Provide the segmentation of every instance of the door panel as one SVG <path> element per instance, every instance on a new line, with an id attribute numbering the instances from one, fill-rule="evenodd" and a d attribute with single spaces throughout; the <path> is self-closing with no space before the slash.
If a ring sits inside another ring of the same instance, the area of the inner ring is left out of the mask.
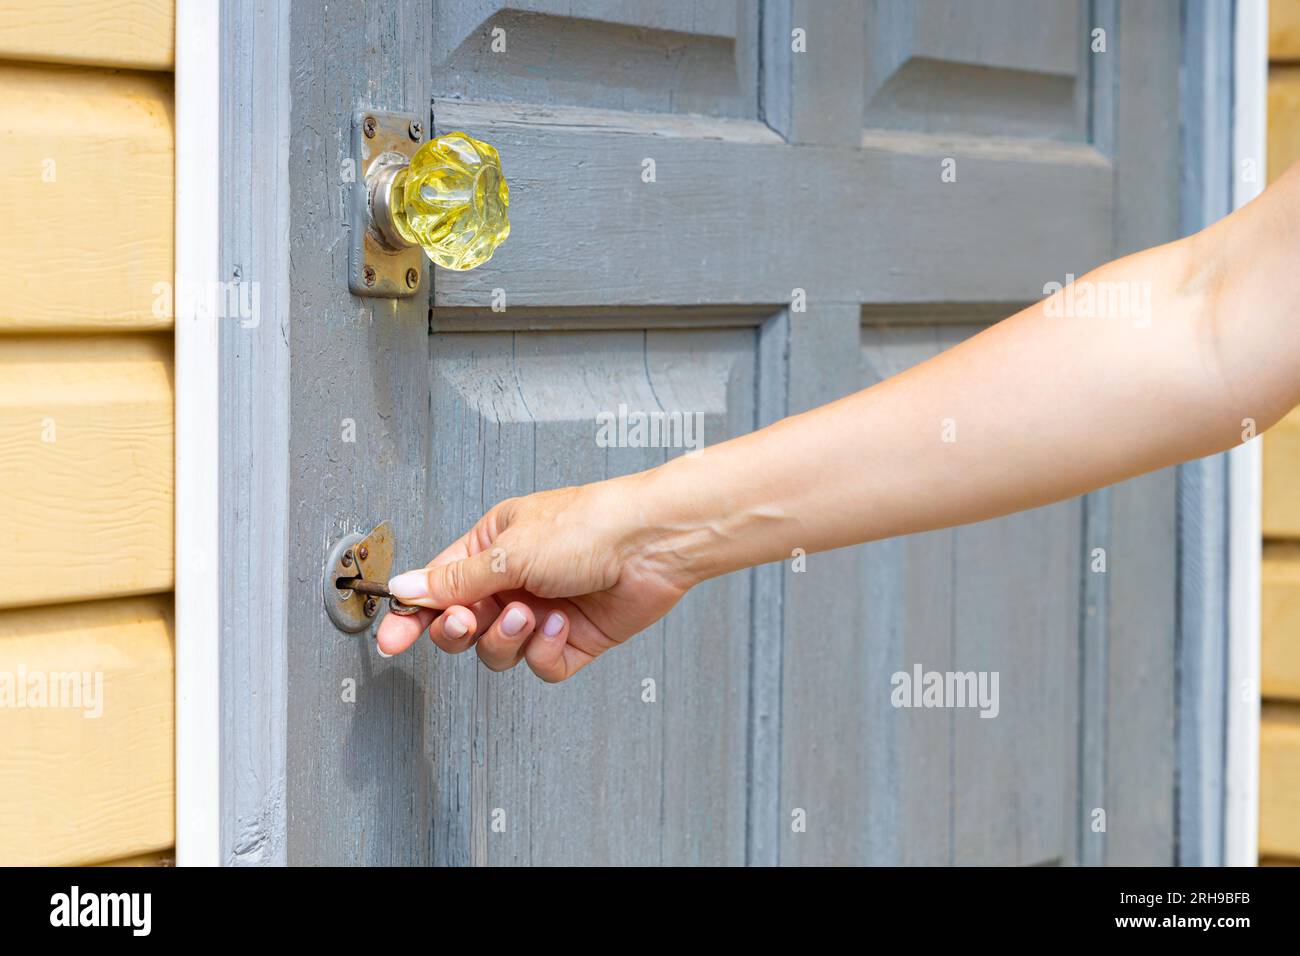
<path id="1" fill-rule="evenodd" d="M 930 131 L 1012 135 L 1079 141 L 1087 139 L 1088 7 L 1074 0 L 982 0 L 978 3 L 953 3 L 948 0 L 871 0 L 867 12 L 867 78 L 865 125 Z"/>
<path id="2" fill-rule="evenodd" d="M 753 44 L 756 4 L 726 0 L 673 0 L 652 4 L 626 0 L 434 0 L 434 88 L 441 97 L 733 117 L 757 117 L 757 55 Z"/>
<path id="3" fill-rule="evenodd" d="M 488 673 L 471 653 L 450 659 L 422 646 L 438 686 L 428 734 L 435 767 L 455 767 L 452 789 L 438 799 L 439 812 L 464 823 L 443 859 L 456 861 L 458 847 L 469 846 L 468 862 L 518 864 L 743 863 L 750 587 L 747 575 L 732 575 L 697 588 L 666 620 L 557 688 L 542 684 L 524 666 L 504 674 Z M 675 414 L 691 419 L 709 444 L 753 429 L 755 422 L 754 331 L 738 329 L 450 334 L 432 336 L 430 357 L 433 429 L 434 527 L 463 529 L 501 498 L 642 470 L 690 448 L 641 446 L 634 430 L 623 447 L 610 447 L 596 434 L 601 422 L 657 412 L 666 414 L 660 444 L 697 439 L 693 431 L 675 432 Z"/>
<path id="4" fill-rule="evenodd" d="M 373 428 L 363 448 L 329 461 L 295 423 L 297 555 L 307 567 L 347 514 L 396 520 L 402 560 L 427 560 L 501 498 L 647 468 L 684 448 L 608 446 L 596 439 L 601 416 L 674 411 L 703 417 L 706 446 L 858 389 L 911 366 L 1042 295 L 1044 285 L 1176 234 L 1179 4 L 1138 4 L 852 0 L 691 3 L 441 1 L 409 6 L 401 28 L 373 10 L 355 32 L 304 41 L 295 66 L 294 108 L 306 117 L 290 151 L 311 161 L 295 179 L 295 316 L 350 315 L 336 349 L 295 346 L 294 409 L 320 432 L 335 428 L 335 409 L 361 405 Z M 357 651 L 299 601 L 290 682 L 290 860 L 464 863 L 972 863 L 1167 862 L 1172 859 L 1173 482 L 1161 475 L 1024 515 L 776 564 L 708 582 L 655 627 L 561 686 L 542 685 L 525 670 L 491 674 L 470 654 L 447 658 L 425 642 L 393 662 Z M 487 265 L 467 273 L 434 272 L 424 350 L 424 303 L 360 302 L 325 286 L 323 272 L 346 229 L 319 168 L 333 168 L 328 128 L 356 108 L 424 108 L 437 134 L 460 128 L 498 146 L 511 190 L 512 236 Z M 926 670 L 999 672 L 999 712 L 893 707 L 891 676 L 919 662 Z M 339 680 L 362 669 L 365 706 L 354 714 L 335 702 Z M 1090 574 L 1087 556 L 1098 546 L 1121 558 L 1119 573 Z M 1107 809 L 1114 842 L 1088 827 L 1095 808 Z M 1094 27 L 1107 30 L 1108 53 L 1089 52 Z M 385 77 L 377 87 L 356 76 L 359 63 Z M 402 71 L 382 54 L 402 40 Z M 295 6 L 295 27 L 309 35 L 312 18 Z M 808 53 L 792 50 L 791 31 L 804 30 Z"/>
<path id="5" fill-rule="evenodd" d="M 433 283 L 436 306 L 488 307 L 495 289 L 504 289 L 507 306 L 788 303 L 796 287 L 827 301 L 1025 301 L 1041 295 L 1044 283 L 1084 272 L 1109 257 L 1114 168 L 1092 147 L 973 139 L 957 141 L 895 131 L 865 130 L 859 150 L 792 148 L 762 123 L 483 103 L 434 100 L 435 131 L 466 130 L 498 146 L 511 186 L 512 235 L 487 267 L 463 273 L 438 272 Z M 956 158 L 957 183 L 940 183 L 942 162 Z M 645 161 L 653 159 L 655 182 L 642 181 Z M 942 286 L 934 271 L 942 263 Z"/>

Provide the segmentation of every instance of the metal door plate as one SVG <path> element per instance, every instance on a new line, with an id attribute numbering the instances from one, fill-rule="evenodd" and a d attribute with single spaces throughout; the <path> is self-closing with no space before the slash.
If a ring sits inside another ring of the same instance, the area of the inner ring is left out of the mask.
<path id="1" fill-rule="evenodd" d="M 335 583 L 341 578 L 361 577 L 368 581 L 386 583 L 391 573 L 394 555 L 392 526 L 386 520 L 367 535 L 355 531 L 340 539 L 331 550 L 325 563 L 321 584 L 323 600 L 327 614 L 336 627 L 347 633 L 356 633 L 367 629 L 378 617 L 378 601 L 351 589 L 339 589 Z M 366 613 L 368 606 L 373 609 L 371 613 Z"/>
<path id="2" fill-rule="evenodd" d="M 376 181 L 385 170 L 406 163 L 426 139 L 426 121 L 413 114 L 370 110 L 353 113 L 352 152 L 355 180 L 351 188 L 351 241 L 349 271 L 349 286 L 354 295 L 370 297 L 409 298 L 427 288 L 428 260 L 419 245 L 398 249 L 385 242 L 374 223 L 371 213 L 372 193 Z"/>

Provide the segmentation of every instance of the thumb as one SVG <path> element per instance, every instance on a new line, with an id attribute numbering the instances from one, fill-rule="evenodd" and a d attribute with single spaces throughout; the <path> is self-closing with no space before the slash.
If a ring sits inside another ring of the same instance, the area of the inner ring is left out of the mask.
<path id="1" fill-rule="evenodd" d="M 389 581 L 388 586 L 392 594 L 404 602 L 431 608 L 445 609 L 454 605 L 471 605 L 499 592 L 516 586 L 513 575 L 507 571 L 509 564 L 497 565 L 496 548 L 473 555 L 401 574 Z"/>

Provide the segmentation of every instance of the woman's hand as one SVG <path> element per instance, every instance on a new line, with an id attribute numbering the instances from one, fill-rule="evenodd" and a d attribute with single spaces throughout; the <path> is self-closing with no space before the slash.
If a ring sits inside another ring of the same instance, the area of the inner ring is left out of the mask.
<path id="1" fill-rule="evenodd" d="M 671 549 L 657 546 L 662 537 L 646 524 L 639 503 L 643 476 L 633 476 L 501 501 L 425 568 L 400 574 L 389 582 L 390 591 L 404 602 L 426 608 L 410 616 L 386 615 L 376 637 L 381 654 L 397 654 L 411 646 L 427 628 L 433 643 L 450 654 L 473 648 L 491 670 L 505 670 L 524 660 L 539 677 L 551 683 L 566 679 L 601 654 L 663 618 L 695 581 Z"/>

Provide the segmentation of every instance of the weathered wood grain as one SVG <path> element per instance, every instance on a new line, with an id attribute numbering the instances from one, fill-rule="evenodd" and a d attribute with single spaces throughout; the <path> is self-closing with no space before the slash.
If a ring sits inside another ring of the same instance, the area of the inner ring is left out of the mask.
<path id="1" fill-rule="evenodd" d="M 512 235 L 489 263 L 468 273 L 437 271 L 434 280 L 435 306 L 488 307 L 498 287 L 515 306 L 789 303 L 794 288 L 813 290 L 827 301 L 934 301 L 936 268 L 943 269 L 944 298 L 959 301 L 1016 301 L 1041 297 L 1044 284 L 1105 262 L 1111 225 L 1111 166 L 1091 147 L 881 131 L 864 138 L 861 149 L 794 148 L 772 141 L 764 126 L 736 121 L 691 122 L 590 111 L 437 100 L 433 110 L 438 133 L 461 128 L 498 146 L 512 193 Z M 1066 229 L 1040 211 L 1053 204 L 1071 208 L 1072 228 Z M 941 162 L 957 157 L 958 182 L 941 183 Z M 654 159 L 655 182 L 642 181 L 645 159 Z"/>
<path id="2" fill-rule="evenodd" d="M 0 351 L 0 473 L 4 473 L 9 547 L 23 559 L 11 563 L 0 586 L 0 607 L 170 590 L 173 578 L 173 422 L 172 351 L 170 337 L 135 335 L 107 337 L 19 337 L 6 339 Z"/>
<path id="3" fill-rule="evenodd" d="M 1173 858 L 1174 503 L 1168 474 L 1117 489 L 1088 515 L 1076 501 L 998 522 L 810 557 L 806 573 L 784 563 L 708 583 L 660 624 L 565 685 L 543 686 L 524 670 L 494 675 L 470 654 L 446 658 L 425 642 L 395 661 L 378 659 L 367 637 L 345 638 L 326 626 L 313 577 L 329 543 L 345 530 L 393 519 L 403 566 L 423 563 L 502 497 L 652 466 L 666 450 L 598 447 L 593 415 L 618 407 L 701 410 L 709 435 L 727 436 L 836 397 L 927 357 L 1070 274 L 1176 234 L 1178 32 L 1160 37 L 1177 5 L 1122 14 L 1099 4 L 1113 44 L 1105 59 L 1056 55 L 1079 46 L 1091 7 L 1061 2 L 1033 24 L 986 23 L 937 4 L 972 27 L 960 36 L 929 22 L 913 36 L 902 3 L 863 8 L 893 34 L 868 37 L 860 8 L 772 2 L 760 23 L 744 10 L 669 2 L 631 6 L 465 3 L 388 10 L 347 8 L 323 24 L 296 5 L 290 13 L 292 128 L 289 150 L 292 433 L 289 440 L 288 789 L 289 862 L 483 863 L 1167 862 Z M 421 304 L 361 302 L 347 295 L 342 163 L 352 108 L 418 108 L 431 94 L 435 132 L 463 129 L 498 146 L 512 191 L 512 236 L 487 266 L 469 273 L 435 272 L 428 329 Z M 928 668 L 1000 671 L 1000 716 L 891 708 L 889 675 L 918 661 Z M 936 75 L 903 74 L 893 122 L 874 124 L 861 78 L 879 47 L 901 40 Z M 1092 531 L 1111 552 L 1111 576 L 1101 593 L 1084 578 Z M 1086 808 L 1105 807 L 1117 841 L 1085 843 Z M 938 95 L 970 79 L 964 117 L 945 117 Z M 802 59 L 782 41 L 803 24 L 820 59 Z M 678 78 L 641 56 L 671 38 Z M 1051 95 L 1026 99 L 1019 72 L 1038 73 Z M 719 92 L 720 62 L 736 69 L 740 86 Z M 486 45 L 499 26 L 517 60 Z M 356 419 L 357 442 L 339 439 L 343 417 Z M 828 35 L 838 9 L 858 26 Z M 956 159 L 957 182 L 941 181 L 943 159 Z M 1013 37 L 1044 36 L 1042 49 L 1015 45 Z M 609 61 L 609 49 L 627 51 L 625 73 Z M 358 683 L 355 704 L 339 696 L 349 677 Z M 490 312 L 495 289 L 505 290 L 506 312 Z M 800 289 L 808 309 L 785 309 Z"/>
<path id="4" fill-rule="evenodd" d="M 222 167 L 221 276 L 257 292 L 257 314 L 220 324 L 221 460 L 239 464 L 221 470 L 221 622 L 222 682 L 221 855 L 229 865 L 269 865 L 287 862 L 286 765 L 287 761 L 288 605 L 284 595 L 292 579 L 289 566 L 290 321 L 289 154 L 291 113 L 289 102 L 290 22 L 288 4 L 260 4 L 250 0 L 225 0 L 222 5 L 223 112 L 242 121 L 228 124 Z"/>
<path id="5" fill-rule="evenodd" d="M 1072 501 L 954 530 L 950 566 L 952 570 L 951 669 L 960 674 L 986 675 L 990 691 L 994 672 L 999 676 L 992 709 L 967 707 L 950 711 L 951 755 L 952 859 L 953 864 L 1038 865 L 1072 863 L 1079 826 L 1076 815 L 1078 688 L 1077 660 L 1072 647 L 1078 628 L 1078 585 L 1083 554 L 1079 539 L 1079 504 Z M 903 720 L 917 712 L 903 711 Z"/>
<path id="6" fill-rule="evenodd" d="M 868 56 L 864 56 L 864 37 L 868 37 L 868 6 L 854 0 L 773 0 L 762 5 L 762 119 L 789 142 L 853 147 L 861 134 Z"/>
<path id="7" fill-rule="evenodd" d="M 437 690 L 428 730 L 441 780 L 459 800 L 439 797 L 438 841 L 447 833 L 446 859 L 495 864 L 666 863 L 743 862 L 744 854 L 749 580 L 738 574 L 693 592 L 667 620 L 563 685 L 547 687 L 522 668 L 501 675 L 488 672 L 471 653 L 451 660 L 425 645 L 417 652 L 429 660 Z M 596 441 L 597 416 L 625 405 L 630 412 L 677 411 L 702 415 L 705 439 L 710 443 L 754 427 L 754 331 L 695 331 L 441 335 L 434 338 L 431 363 L 433 405 L 440 410 L 433 432 L 433 473 L 441 493 L 431 519 L 441 539 L 450 541 L 497 500 L 536 489 L 583 482 L 649 467 L 681 449 L 603 448 Z M 493 828 L 493 813 L 499 813 L 504 830 Z"/>
<path id="8" fill-rule="evenodd" d="M 1096 686 L 1085 685 L 1085 778 L 1095 781 L 1080 809 L 1083 862 L 1117 864 L 1172 863 L 1174 859 L 1177 562 L 1176 475 L 1172 468 L 1110 488 L 1102 522 L 1092 528 L 1084 549 L 1106 549 L 1105 599 L 1100 605 L 1085 593 L 1081 624 L 1083 667 Z M 1104 121 L 1106 144 L 1122 174 L 1117 176 L 1111 258 L 1168 240 L 1180 232 L 1177 158 L 1179 147 L 1178 109 L 1179 35 L 1167 29 L 1180 18 L 1177 2 L 1140 5 L 1120 4 L 1109 27 L 1110 37 L 1118 37 L 1118 66 L 1104 79 L 1109 89 L 1098 97 L 1111 112 Z M 1091 811 L 1105 809 L 1106 833 L 1093 833 Z M 1149 156 L 1171 156 L 1157 177 L 1150 175 Z M 1107 615 L 1102 630 L 1089 626 L 1088 613 Z"/>
<path id="9" fill-rule="evenodd" d="M 862 688 L 861 656 L 868 650 L 853 622 L 861 619 L 862 598 L 852 578 L 854 554 L 843 551 L 809 556 L 804 564 L 793 554 L 765 571 L 770 588 L 758 595 L 780 622 L 780 665 L 774 690 L 779 694 L 779 786 L 776 810 L 776 859 L 754 861 L 786 864 L 846 862 L 862 858 L 866 803 L 858 719 Z M 770 415 L 778 407 L 782 415 L 799 413 L 853 390 L 858 374 L 857 349 L 858 310 L 853 305 L 815 303 L 788 316 L 785 375 L 760 384 L 773 392 L 763 398 Z M 815 480 L 815 469 L 809 465 L 808 481 Z M 796 830 L 796 822 L 806 824 L 806 829 Z"/>
<path id="10" fill-rule="evenodd" d="M 171 76 L 0 63 L 0 150 L 8 167 L 0 186 L 0 280 L 0 331 L 118 331 L 171 328 L 173 279 L 173 97 Z"/>
<path id="11" fill-rule="evenodd" d="M 973 863 L 1032 864 L 1071 862 L 1078 831 L 1076 816 L 1077 664 L 1072 650 L 1078 619 L 1079 503 L 1075 501 L 977 525 L 874 543 L 861 550 L 859 588 L 864 595 L 866 628 L 854 635 L 868 647 L 866 666 L 858 671 L 869 724 L 877 730 L 863 739 L 869 775 L 869 855 L 858 862 L 933 865 Z M 902 671 L 910 678 L 917 664 L 925 671 L 998 674 L 997 716 L 981 718 L 979 708 L 903 708 L 892 706 L 893 675 Z M 950 347 L 974 331 L 970 326 L 930 328 L 865 328 L 862 337 L 864 384 L 870 385 Z"/>
<path id="12" fill-rule="evenodd" d="M 434 858 L 429 831 L 435 808 L 423 720 L 433 702 L 426 690 L 425 663 L 416 653 L 385 662 L 376 652 L 372 632 L 346 636 L 333 628 L 323 612 L 319 580 L 329 546 L 346 532 L 393 522 L 398 564 L 423 564 L 436 552 L 426 517 L 437 492 L 430 475 L 427 302 L 354 298 L 347 287 L 348 230 L 362 225 L 347 221 L 345 160 L 350 158 L 351 113 L 362 107 L 428 114 L 431 28 L 430 4 L 404 3 L 330 6 L 327 17 L 313 4 L 293 4 L 289 13 L 290 76 L 288 334 L 291 361 L 287 554 L 287 859 L 289 863 L 426 864 Z M 344 681 L 355 681 L 355 701 L 346 700 Z"/>
<path id="13" fill-rule="evenodd" d="M 4 865 L 61 865 L 90 863 L 165 850 L 174 841 L 173 678 L 172 608 L 169 595 L 0 612 L 0 692 L 12 692 L 17 683 L 27 682 L 26 707 L 7 699 L 0 712 L 0 860 Z M 61 696 L 61 707 L 34 705 L 32 682 L 48 686 L 54 675 L 75 675 L 83 696 Z"/>
<path id="14" fill-rule="evenodd" d="M 754 26 L 759 4 L 721 0 L 687 3 L 616 0 L 574 3 L 567 0 L 438 0 L 434 3 L 433 84 L 438 95 L 457 98 L 598 107 L 649 112 L 754 117 L 756 113 L 758 59 Z"/>
<path id="15" fill-rule="evenodd" d="M 1096 25 L 1085 4 L 1064 0 L 1036 3 L 1030 16 L 1020 0 L 984 0 L 980 4 L 953 3 L 948 0 L 873 0 L 865 5 L 867 42 L 864 123 L 870 127 L 1035 137 L 1044 139 L 1083 141 L 1087 140 L 1089 107 L 1085 78 L 1091 69 L 1105 66 L 1089 55 L 1086 32 Z"/>
<path id="16" fill-rule="evenodd" d="M 1177 863 L 1181 866 L 1215 866 L 1224 861 L 1227 665 L 1229 588 L 1228 537 L 1228 455 L 1220 455 L 1182 464 L 1177 470 L 1178 526 L 1178 817 Z M 1232 141 L 1232 50 L 1222 39 L 1232 35 L 1232 6 L 1198 0 L 1183 6 L 1184 80 L 1180 94 L 1182 166 L 1181 227 L 1185 235 L 1195 232 L 1231 212 L 1232 156 L 1222 145 Z"/>
<path id="17" fill-rule="evenodd" d="M 860 742 L 869 771 L 865 783 L 870 811 L 866 824 L 867 862 L 906 865 L 950 865 L 958 848 L 954 834 L 953 713 L 942 709 L 898 709 L 892 703 L 894 673 L 911 673 L 914 664 L 942 672 L 953 668 L 955 579 L 953 569 L 956 530 L 947 529 L 871 543 L 863 547 L 856 563 L 857 588 L 861 589 L 865 630 L 854 637 L 863 644 L 866 658 L 861 674 L 865 726 L 877 728 Z M 859 384 L 870 386 L 934 356 L 942 348 L 940 332 L 934 328 L 884 328 L 875 326 L 859 330 Z"/>

